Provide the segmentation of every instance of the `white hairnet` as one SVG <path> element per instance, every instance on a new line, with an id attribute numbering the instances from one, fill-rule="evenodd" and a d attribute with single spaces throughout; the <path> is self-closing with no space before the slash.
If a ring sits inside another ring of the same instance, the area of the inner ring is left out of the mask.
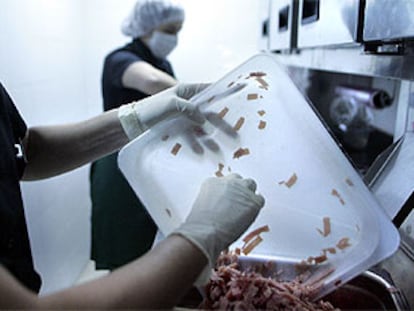
<path id="1" fill-rule="evenodd" d="M 123 21 L 121 29 L 123 34 L 136 38 L 147 34 L 159 26 L 167 23 L 184 21 L 184 9 L 177 3 L 167 0 L 138 0 L 129 16 Z"/>

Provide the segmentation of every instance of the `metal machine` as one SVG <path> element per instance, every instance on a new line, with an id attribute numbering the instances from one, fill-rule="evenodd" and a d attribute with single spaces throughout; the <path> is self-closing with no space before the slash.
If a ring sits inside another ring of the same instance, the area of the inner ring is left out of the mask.
<path id="1" fill-rule="evenodd" d="M 308 99 L 339 144 L 364 179 L 400 232 L 402 241 L 399 250 L 392 257 L 372 269 L 381 269 L 389 274 L 397 291 L 401 291 L 410 305 L 414 307 L 413 281 L 414 277 L 414 194 L 414 88 L 414 0 L 262 0 L 261 16 L 262 24 L 260 45 L 262 50 L 269 52 L 286 67 L 293 81 Z M 404 309 L 404 304 L 399 304 L 396 309 Z"/>

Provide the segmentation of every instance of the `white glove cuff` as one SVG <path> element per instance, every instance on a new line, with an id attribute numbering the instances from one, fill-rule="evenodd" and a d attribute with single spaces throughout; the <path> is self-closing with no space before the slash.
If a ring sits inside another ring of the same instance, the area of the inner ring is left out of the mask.
<path id="1" fill-rule="evenodd" d="M 129 104 L 120 106 L 118 110 L 118 117 L 120 121 L 122 127 L 124 131 L 130 140 L 134 139 L 146 130 L 146 129 L 140 121 L 139 118 L 138 113 L 135 108 L 137 103 L 136 102 Z"/>

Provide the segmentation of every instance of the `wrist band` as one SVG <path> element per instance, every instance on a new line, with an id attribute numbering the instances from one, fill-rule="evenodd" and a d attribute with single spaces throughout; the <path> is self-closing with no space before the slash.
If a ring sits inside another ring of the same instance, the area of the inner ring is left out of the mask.
<path id="1" fill-rule="evenodd" d="M 135 108 L 136 102 L 129 104 L 120 106 L 118 110 L 118 117 L 120 121 L 122 127 L 129 139 L 131 140 L 135 138 L 145 131 L 139 119 L 138 113 Z"/>

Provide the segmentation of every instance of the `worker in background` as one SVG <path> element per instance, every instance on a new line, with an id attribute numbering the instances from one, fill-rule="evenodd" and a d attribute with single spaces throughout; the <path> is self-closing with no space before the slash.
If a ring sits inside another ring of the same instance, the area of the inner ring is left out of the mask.
<path id="1" fill-rule="evenodd" d="M 40 279 L 33 265 L 20 188 L 19 180 L 34 180 L 52 177 L 71 170 L 119 149 L 126 143 L 161 121 L 178 114 L 184 114 L 196 124 L 204 123 L 204 117 L 188 100 L 202 89 L 204 85 L 178 85 L 143 100 L 122 106 L 85 121 L 65 125 L 51 126 L 40 126 L 28 128 L 5 89 L 0 83 L 0 285 L 0 309 L 96 309 L 173 308 L 192 286 L 205 284 L 218 255 L 241 235 L 255 219 L 264 203 L 263 197 L 255 194 L 256 186 L 254 181 L 234 174 L 221 178 L 209 178 L 204 182 L 185 222 L 152 249 L 143 256 L 101 278 L 51 294 L 39 296 Z"/>
<path id="2" fill-rule="evenodd" d="M 102 88 L 104 107 L 105 111 L 115 108 L 132 101 L 139 100 L 177 84 L 170 62 L 166 58 L 177 45 L 177 36 L 183 25 L 184 19 L 184 11 L 182 7 L 167 0 L 138 0 L 129 15 L 122 24 L 122 32 L 133 39 L 130 43 L 112 52 L 105 58 L 102 79 Z M 96 268 L 112 270 L 142 255 L 151 248 L 157 231 L 157 227 L 119 169 L 117 163 L 117 151 L 93 163 L 91 167 L 90 180 L 92 208 L 92 230 L 91 259 L 95 261 Z"/>

